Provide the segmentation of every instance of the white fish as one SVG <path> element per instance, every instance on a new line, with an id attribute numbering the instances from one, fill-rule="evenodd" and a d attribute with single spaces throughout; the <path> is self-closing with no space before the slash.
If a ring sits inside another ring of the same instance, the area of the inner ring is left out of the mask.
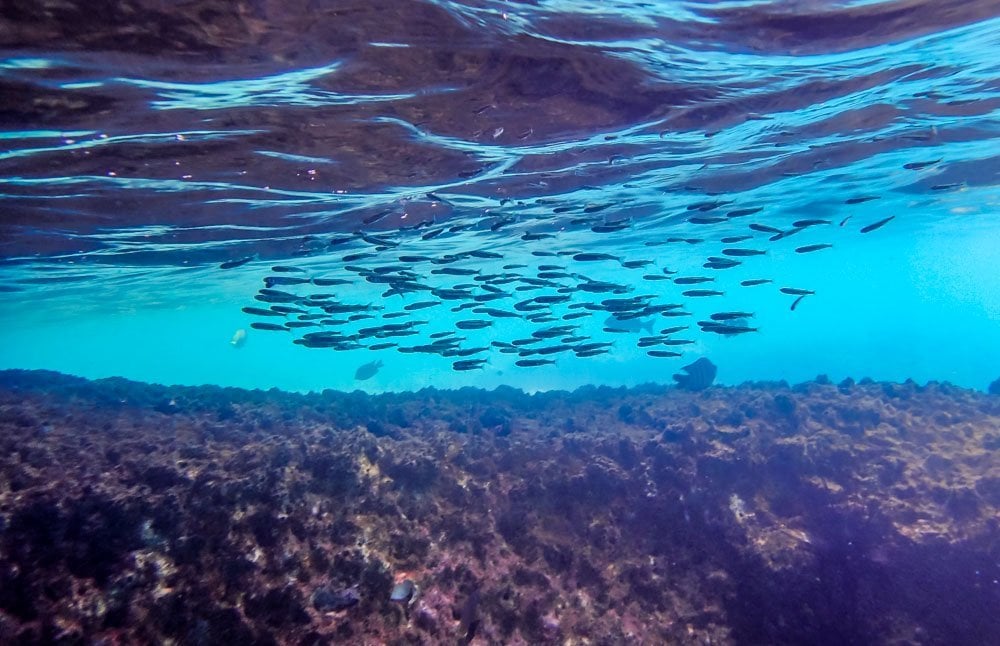
<path id="1" fill-rule="evenodd" d="M 246 330 L 241 328 L 236 331 L 230 341 L 230 343 L 234 348 L 238 348 L 242 347 L 245 343 L 247 338 L 247 334 Z"/>

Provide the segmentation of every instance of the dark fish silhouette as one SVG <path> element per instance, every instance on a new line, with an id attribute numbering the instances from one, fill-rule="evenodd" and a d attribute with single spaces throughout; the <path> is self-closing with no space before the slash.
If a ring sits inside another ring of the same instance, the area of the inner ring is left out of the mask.
<path id="1" fill-rule="evenodd" d="M 555 360 L 547 359 L 521 359 L 517 361 L 514 364 L 520 367 L 535 367 L 550 364 L 555 364 Z"/>
<path id="2" fill-rule="evenodd" d="M 240 259 L 223 262 L 223 263 L 219 265 L 219 269 L 229 269 L 238 267 L 246 264 L 250 262 L 255 259 L 255 256 L 249 256 Z"/>
<path id="3" fill-rule="evenodd" d="M 750 249 L 742 248 L 727 248 L 722 250 L 722 253 L 727 256 L 740 257 L 747 257 L 767 254 L 765 250 Z"/>
<path id="4" fill-rule="evenodd" d="M 798 288 L 780 288 L 781 293 L 798 296 L 805 295 L 811 295 L 815 294 L 815 291 Z"/>
<path id="5" fill-rule="evenodd" d="M 895 218 L 895 216 L 890 216 L 871 224 L 865 226 L 860 229 L 860 233 L 867 233 L 876 230 L 880 228 Z"/>
<path id="6" fill-rule="evenodd" d="M 676 374 L 672 376 L 677 383 L 677 388 L 692 391 L 698 391 L 703 390 L 711 386 L 717 374 L 717 368 L 711 361 L 703 357 L 681 369 L 688 374 Z"/>
<path id="7" fill-rule="evenodd" d="M 688 297 L 701 297 L 720 296 L 724 295 L 724 292 L 715 290 L 688 290 L 683 292 L 682 291 L 682 295 Z"/>
<path id="8" fill-rule="evenodd" d="M 879 196 L 859 196 L 857 197 L 853 197 L 845 200 L 845 204 L 851 205 L 858 204 L 872 200 L 879 199 Z"/>
<path id="9" fill-rule="evenodd" d="M 774 234 L 781 233 L 781 230 L 771 226 L 755 223 L 749 225 L 749 228 L 755 231 Z"/>
<path id="10" fill-rule="evenodd" d="M 253 307 L 243 307 L 242 310 L 245 313 L 258 316 L 283 316 L 283 314 L 279 312 L 268 309 Z"/>
<path id="11" fill-rule="evenodd" d="M 728 218 L 735 218 L 742 217 L 754 214 L 760 212 L 764 207 L 754 207 L 752 208 L 746 208 L 738 209 L 731 211 L 726 214 Z"/>
<path id="12" fill-rule="evenodd" d="M 905 164 L 902 168 L 910 170 L 919 170 L 936 164 L 941 162 L 943 158 L 939 158 L 934 160 L 919 162 L 913 162 Z"/>
<path id="13" fill-rule="evenodd" d="M 682 356 L 682 353 L 673 351 L 657 350 L 648 350 L 646 354 L 652 357 L 663 358 L 671 358 L 678 357 Z"/>
<path id="14" fill-rule="evenodd" d="M 255 329 L 269 331 L 288 331 L 288 329 L 282 325 L 280 325 L 262 322 L 251 322 L 250 327 Z"/>
<path id="15" fill-rule="evenodd" d="M 710 277 L 678 277 L 673 279 L 673 283 L 680 285 L 687 285 L 698 284 L 708 282 L 714 282 L 716 278 Z"/>
<path id="16" fill-rule="evenodd" d="M 453 362 L 453 369 L 457 371 L 465 371 L 477 369 L 481 369 L 487 361 L 486 359 L 473 359 L 469 360 L 461 360 Z"/>
<path id="17" fill-rule="evenodd" d="M 831 223 L 831 221 L 822 219 L 804 219 L 793 222 L 793 227 L 798 228 L 804 228 L 814 226 L 829 224 Z"/>
<path id="18" fill-rule="evenodd" d="M 289 266 L 272 266 L 270 271 L 277 273 L 304 273 L 305 270 L 297 267 Z"/>
<path id="19" fill-rule="evenodd" d="M 816 244 L 808 245 L 796 248 L 795 251 L 797 253 L 808 253 L 830 248 L 834 245 L 827 243 L 823 243 L 821 244 Z"/>
<path id="20" fill-rule="evenodd" d="M 455 326 L 459 329 L 474 330 L 483 329 L 492 325 L 492 321 L 486 320 L 464 320 L 456 322 Z"/>
<path id="21" fill-rule="evenodd" d="M 365 380 L 369 379 L 375 375 L 383 365 L 382 361 L 378 360 L 361 365 L 358 367 L 355 373 L 355 380 Z"/>
<path id="22" fill-rule="evenodd" d="M 745 280 L 740 283 L 743 286 L 754 286 L 766 284 L 774 282 L 770 279 L 748 279 L 750 280 Z"/>

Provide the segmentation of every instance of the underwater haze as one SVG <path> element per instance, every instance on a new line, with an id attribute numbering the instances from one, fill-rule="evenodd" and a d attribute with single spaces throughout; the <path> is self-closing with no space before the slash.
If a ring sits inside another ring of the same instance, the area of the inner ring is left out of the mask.
<path id="1" fill-rule="evenodd" d="M 173 9 L 143 2 L 64 3 L 33 12 L 31 2 L 8 2 L 1 15 L 0 200 L 0 368 L 47 368 L 88 378 L 118 376 L 159 383 L 383 391 L 509 384 L 528 390 L 662 382 L 700 356 L 716 363 L 720 383 L 814 377 L 937 380 L 982 389 L 1000 373 L 1000 246 L 998 134 L 1000 15 L 995 2 L 335 2 L 296 6 L 198 2 Z M 357 369 L 374 362 L 375 374 L 358 380 Z M 542 341 L 532 334 L 562 325 Z"/>

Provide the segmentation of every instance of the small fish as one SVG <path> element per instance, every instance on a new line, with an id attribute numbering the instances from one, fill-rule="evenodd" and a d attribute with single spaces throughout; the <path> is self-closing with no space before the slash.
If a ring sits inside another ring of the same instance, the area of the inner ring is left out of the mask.
<path id="1" fill-rule="evenodd" d="M 715 290 L 688 290 L 683 292 L 682 291 L 682 295 L 688 297 L 701 297 L 720 296 L 724 295 L 724 292 Z"/>
<path id="2" fill-rule="evenodd" d="M 352 284 L 352 281 L 346 279 L 331 278 L 313 278 L 312 283 L 317 286 L 332 286 Z"/>
<path id="3" fill-rule="evenodd" d="M 919 170 L 936 164 L 941 162 L 944 158 L 938 158 L 938 159 L 929 161 L 919 162 L 911 162 L 903 165 L 903 169 L 914 170 Z"/>
<path id="4" fill-rule="evenodd" d="M 804 294 L 797 297 L 790 307 L 791 311 L 795 311 L 795 310 L 798 305 L 806 296 L 805 294 Z"/>
<path id="5" fill-rule="evenodd" d="M 839 226 L 842 227 L 854 216 L 848 215 L 840 221 Z"/>
<path id="6" fill-rule="evenodd" d="M 375 375 L 383 365 L 382 361 L 377 360 L 362 365 L 357 368 L 354 376 L 355 380 L 365 380 L 369 379 Z"/>
<path id="7" fill-rule="evenodd" d="M 682 356 L 682 353 L 673 351 L 657 350 L 648 350 L 646 354 L 649 356 L 659 358 L 674 358 Z"/>
<path id="8" fill-rule="evenodd" d="M 288 329 L 282 325 L 280 325 L 262 322 L 254 322 L 250 324 L 251 328 L 268 331 L 288 331 Z"/>
<path id="9" fill-rule="evenodd" d="M 247 338 L 247 334 L 246 330 L 241 328 L 236 330 L 233 336 L 230 341 L 230 345 L 236 348 L 242 347 L 245 343 Z"/>
<path id="10" fill-rule="evenodd" d="M 485 250 L 473 250 L 467 253 L 470 256 L 483 259 L 502 259 L 503 255 L 499 253 Z"/>
<path id="11" fill-rule="evenodd" d="M 223 262 L 219 266 L 220 269 L 229 269 L 239 267 L 248 263 L 254 260 L 257 256 L 249 256 L 240 259 Z"/>
<path id="12" fill-rule="evenodd" d="M 753 207 L 751 208 L 746 208 L 738 209 L 731 211 L 726 214 L 728 218 L 734 218 L 743 217 L 757 213 L 761 211 L 764 207 Z"/>
<path id="13" fill-rule="evenodd" d="M 832 248 L 833 245 L 828 243 L 823 243 L 821 244 L 813 244 L 800 247 L 796 248 L 795 251 L 797 253 L 808 253 L 829 248 Z"/>
<path id="14" fill-rule="evenodd" d="M 749 235 L 744 235 L 742 236 L 735 236 L 725 237 L 721 239 L 721 242 L 725 244 L 736 244 L 753 238 Z"/>
<path id="15" fill-rule="evenodd" d="M 727 248 L 722 250 L 722 253 L 727 256 L 740 257 L 747 257 L 767 254 L 765 250 L 750 249 L 742 248 Z"/>
<path id="16" fill-rule="evenodd" d="M 771 226 L 755 223 L 749 225 L 749 228 L 755 231 L 774 234 L 781 233 L 781 230 Z"/>
<path id="17" fill-rule="evenodd" d="M 623 267 L 631 269 L 639 268 L 653 264 L 653 260 L 636 260 L 632 261 L 623 261 L 621 264 Z"/>
<path id="18" fill-rule="evenodd" d="M 753 318 L 754 314 L 750 312 L 744 312 L 737 311 L 733 312 L 723 312 L 711 314 L 710 318 L 714 321 L 728 321 L 736 319 L 740 319 Z"/>
<path id="19" fill-rule="evenodd" d="M 653 281 L 657 281 L 670 280 L 669 276 L 658 274 L 646 274 L 642 276 L 642 280 Z"/>
<path id="20" fill-rule="evenodd" d="M 743 286 L 754 286 L 766 284 L 774 282 L 770 279 L 748 279 L 750 280 L 745 280 L 740 283 Z"/>
<path id="21" fill-rule="evenodd" d="M 801 229 L 802 228 L 828 224 L 832 223 L 828 220 L 820 219 L 804 219 L 793 222 L 793 227 Z"/>
<path id="22" fill-rule="evenodd" d="M 789 295 L 803 296 L 804 295 L 814 295 L 816 291 L 797 288 L 792 288 L 784 287 L 779 290 L 783 293 Z"/>
<path id="23" fill-rule="evenodd" d="M 455 361 L 452 365 L 454 370 L 459 371 L 466 371 L 470 370 L 481 369 L 487 361 L 487 359 L 472 359 L 470 360 L 463 360 Z"/>
<path id="24" fill-rule="evenodd" d="M 382 342 L 384 343 L 379 343 L 368 346 L 369 350 L 381 350 L 390 348 L 398 346 L 398 343 L 392 342 Z"/>
<path id="25" fill-rule="evenodd" d="M 688 222 L 692 224 L 697 224 L 701 225 L 708 224 L 714 224 L 726 221 L 725 217 L 695 216 L 687 219 Z"/>
<path id="26" fill-rule="evenodd" d="M 489 327 L 493 324 L 492 321 L 486 320 L 476 320 L 464 320 L 456 322 L 455 326 L 459 329 L 470 330 L 477 330 Z"/>
<path id="27" fill-rule="evenodd" d="M 698 284 L 708 282 L 714 282 L 716 278 L 710 277 L 678 277 L 673 279 L 673 283 L 680 285 L 685 285 Z"/>
<path id="28" fill-rule="evenodd" d="M 849 198 L 845 200 L 845 204 L 851 205 L 858 204 L 873 200 L 880 199 L 879 196 L 859 196 L 855 197 Z"/>
<path id="29" fill-rule="evenodd" d="M 621 262 L 619 257 L 604 253 L 594 253 L 586 252 L 584 253 L 576 253 L 572 258 L 574 261 L 581 262 L 604 261 L 609 260 Z"/>
<path id="30" fill-rule="evenodd" d="M 800 227 L 798 228 L 793 228 L 774 235 L 769 237 L 769 241 L 774 242 L 791 236 L 805 230 L 805 227 Z"/>
<path id="31" fill-rule="evenodd" d="M 282 266 L 272 266 L 270 271 L 277 273 L 304 273 L 305 270 L 297 267 L 289 266 Z"/>
<path id="32" fill-rule="evenodd" d="M 245 313 L 258 316 L 283 316 L 283 314 L 272 310 L 268 309 L 253 307 L 243 307 L 242 310 Z"/>
<path id="33" fill-rule="evenodd" d="M 860 232 L 864 234 L 878 229 L 880 228 L 895 218 L 895 216 L 890 216 L 871 224 L 865 226 L 860 229 Z"/>
<path id="34" fill-rule="evenodd" d="M 520 367 L 534 367 L 551 364 L 555 364 L 555 360 L 549 359 L 521 359 L 517 361 L 514 364 Z"/>

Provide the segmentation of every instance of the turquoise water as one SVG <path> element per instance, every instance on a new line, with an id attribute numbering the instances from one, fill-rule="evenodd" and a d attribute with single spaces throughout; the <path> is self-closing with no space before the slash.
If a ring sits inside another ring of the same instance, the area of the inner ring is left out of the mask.
<path id="1" fill-rule="evenodd" d="M 511 384 L 532 391 L 593 384 L 672 383 L 671 375 L 701 356 L 719 365 L 718 382 L 859 378 L 937 380 L 980 389 L 1000 375 L 1000 212 L 998 134 L 1000 21 L 986 3 L 940 13 L 941 25 L 926 24 L 918 12 L 902 20 L 892 4 L 831 7 L 852 24 L 882 24 L 882 32 L 812 33 L 809 20 L 776 22 L 792 5 L 772 5 L 751 21 L 752 4 L 621 3 L 614 17 L 587 3 L 547 3 L 513 10 L 440 3 L 406 27 L 365 23 L 349 51 L 306 34 L 298 60 L 284 57 L 294 39 L 255 42 L 219 56 L 165 48 L 161 55 L 117 50 L 111 43 L 89 50 L 7 41 L 0 79 L 27 102 L 6 112 L 0 158 L 0 199 L 5 215 L 1 236 L 0 368 L 44 368 L 87 377 L 121 376 L 149 382 L 311 390 L 360 388 L 373 391 Z M 460 299 L 392 320 L 382 316 L 432 297 L 426 290 L 384 297 L 385 284 L 370 283 L 357 271 L 404 264 L 425 288 L 473 284 L 473 277 L 430 273 L 444 265 L 508 275 L 507 295 L 486 305 L 513 312 L 512 303 L 541 295 L 568 295 L 546 323 L 449 311 Z M 347 285 L 282 287 L 302 298 L 323 291 L 346 303 L 371 304 L 373 319 L 280 332 L 254 329 L 243 307 L 270 307 L 253 299 L 273 265 L 295 265 L 303 276 L 349 279 Z M 571 306 L 617 296 L 580 291 L 586 281 L 610 281 L 655 304 L 679 303 L 689 316 L 655 319 L 655 328 L 686 324 L 677 358 L 653 358 L 635 344 L 640 333 L 606 333 L 604 311 L 566 322 Z M 411 347 L 470 318 L 493 322 L 482 330 L 460 330 L 463 348 L 489 347 L 481 370 L 455 371 L 455 358 L 397 350 L 306 348 L 291 342 L 309 332 L 421 320 L 414 337 L 377 339 Z M 579 324 L 574 343 L 613 341 L 609 353 L 583 358 L 561 351 L 553 364 L 524 368 L 496 347 L 558 323 Z M 697 322 L 726 311 L 751 312 L 753 332 L 724 336 L 699 329 Z M 702 267 L 728 247 L 767 251 L 727 270 Z M 436 257 L 477 250 L 503 257 L 468 257 L 452 265 L 399 261 L 401 255 Z M 516 292 L 547 263 L 566 273 L 536 291 Z M 788 231 L 803 218 L 827 221 L 773 242 L 750 223 Z M 579 262 L 572 255 L 593 252 L 652 263 L 629 269 L 619 261 Z M 371 379 L 355 379 L 356 368 L 377 358 L 385 364 Z M 781 287 L 814 290 L 793 310 Z M 710 276 L 714 282 L 682 287 L 672 278 Z M 717 288 L 724 296 L 687 297 L 683 290 Z M 391 239 L 391 246 L 364 241 L 360 232 Z M 222 262 L 250 257 L 242 266 L 221 270 Z M 759 207 L 760 212 L 731 218 L 725 213 Z M 861 229 L 890 216 L 894 219 L 869 233 Z M 774 280 L 751 288 L 739 284 L 752 278 Z M 244 345 L 229 343 L 239 329 L 247 333 Z M 833 245 L 813 252 L 794 251 L 811 244 Z"/>

